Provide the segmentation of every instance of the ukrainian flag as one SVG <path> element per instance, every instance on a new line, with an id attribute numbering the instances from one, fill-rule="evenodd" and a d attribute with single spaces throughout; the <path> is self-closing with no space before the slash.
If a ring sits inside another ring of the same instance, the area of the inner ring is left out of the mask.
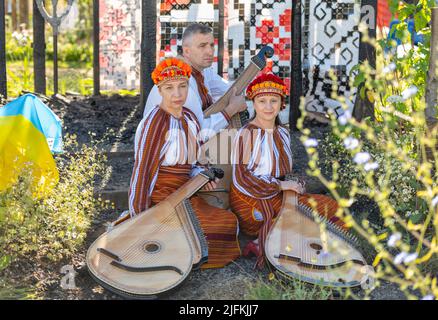
<path id="1" fill-rule="evenodd" d="M 59 174 L 52 153 L 62 152 L 62 129 L 60 119 L 41 101 L 34 95 L 30 94 L 26 94 L 0 108 L 0 193 L 10 187 L 17 181 L 18 177 L 23 170 L 31 170 L 33 178 L 34 194 L 39 195 L 43 192 L 47 191 L 57 183 L 59 179 Z"/>

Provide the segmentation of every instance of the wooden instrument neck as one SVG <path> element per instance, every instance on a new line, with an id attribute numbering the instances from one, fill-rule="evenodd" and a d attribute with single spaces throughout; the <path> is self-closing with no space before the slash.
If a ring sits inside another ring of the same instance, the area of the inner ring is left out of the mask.
<path id="1" fill-rule="evenodd" d="M 295 191 L 289 190 L 283 190 L 283 198 L 282 207 L 280 211 L 291 209 L 293 207 L 298 205 L 298 195 Z"/>
<path id="2" fill-rule="evenodd" d="M 201 173 L 196 176 L 192 178 L 184 184 L 176 191 L 167 197 L 165 201 L 169 202 L 174 208 L 185 199 L 190 197 L 206 184 L 209 180 L 209 178 Z"/>
<path id="3" fill-rule="evenodd" d="M 204 116 L 207 117 L 215 113 L 223 111 L 228 105 L 232 94 L 234 89 L 236 89 L 236 94 L 240 95 L 246 87 L 250 82 L 256 75 L 260 70 L 252 61 L 250 64 L 242 73 L 238 78 L 228 90 L 219 100 L 204 111 Z"/>

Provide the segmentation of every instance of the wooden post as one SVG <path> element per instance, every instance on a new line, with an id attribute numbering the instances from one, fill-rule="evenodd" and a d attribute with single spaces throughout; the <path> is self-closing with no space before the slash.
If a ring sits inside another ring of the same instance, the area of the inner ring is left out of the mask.
<path id="1" fill-rule="evenodd" d="M 224 54 L 224 12 L 225 0 L 219 0 L 219 14 L 218 35 L 218 75 L 222 77 L 223 75 L 223 68 L 224 62 L 223 64 Z"/>
<path id="2" fill-rule="evenodd" d="M 44 19 L 39 11 L 35 0 L 33 2 L 33 48 L 34 70 L 34 89 L 36 93 L 46 94 L 46 85 L 45 48 L 46 48 L 45 41 L 45 23 Z"/>
<path id="3" fill-rule="evenodd" d="M 11 14 L 12 20 L 12 30 L 14 31 L 18 29 L 17 9 L 17 0 L 11 0 L 12 2 L 11 1 L 12 10 Z"/>
<path id="4" fill-rule="evenodd" d="M 357 88 L 356 98 L 353 110 L 353 116 L 358 122 L 367 117 L 373 120 L 375 119 L 374 110 L 374 103 L 368 100 L 367 94 L 363 99 L 360 96 L 360 91 L 363 86 L 363 84 Z M 369 38 L 376 39 L 377 17 L 377 2 L 374 0 L 362 0 L 362 7 L 368 6 L 366 7 L 374 10 L 371 12 L 363 10 L 361 12 L 361 21 L 371 24 L 372 23 L 375 25 L 368 25 L 368 34 Z M 361 38 L 359 50 L 359 63 L 362 63 L 366 60 L 368 60 L 370 67 L 374 69 L 376 68 L 376 51 L 374 46 L 368 43 L 363 43 L 361 34 Z M 364 17 L 370 18 L 368 20 L 364 20 Z"/>
<path id="5" fill-rule="evenodd" d="M 28 29 L 29 27 L 29 5 L 28 0 L 19 0 L 19 20 L 20 24 L 25 24 L 25 28 Z"/>
<path id="6" fill-rule="evenodd" d="M 99 52 L 99 0 L 93 0 L 93 93 L 95 96 L 100 95 L 100 75 Z"/>
<path id="7" fill-rule="evenodd" d="M 436 109 L 438 105 L 438 70 L 438 7 L 433 7 L 435 8 L 431 8 L 431 31 L 430 50 L 429 69 L 427 75 L 426 97 L 425 95 L 426 103 L 425 116 L 428 123 L 436 121 L 437 113 Z"/>
<path id="8" fill-rule="evenodd" d="M 4 98 L 7 98 L 7 84 L 6 63 L 6 52 L 5 54 L 6 46 L 5 23 L 5 2 L 4 0 L 0 0 L 0 94 L 4 96 Z"/>
<path id="9" fill-rule="evenodd" d="M 301 51 L 301 0 L 292 0 L 292 9 L 291 26 L 292 30 L 291 41 L 291 61 L 290 84 L 290 93 L 289 126 L 290 130 L 297 130 L 297 122 L 301 115 L 299 108 L 300 103 L 300 99 L 302 95 L 302 74 Z"/>
<path id="10" fill-rule="evenodd" d="M 142 16 L 141 23 L 142 27 L 141 34 L 141 50 L 140 83 L 140 106 L 144 109 L 147 97 L 154 84 L 151 78 L 151 74 L 156 66 L 156 47 L 157 43 L 156 39 L 157 25 L 157 0 L 142 0 Z"/>

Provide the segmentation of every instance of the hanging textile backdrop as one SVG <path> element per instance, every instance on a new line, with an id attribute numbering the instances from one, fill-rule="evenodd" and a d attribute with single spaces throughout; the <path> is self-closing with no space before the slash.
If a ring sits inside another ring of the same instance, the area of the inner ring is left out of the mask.
<path id="1" fill-rule="evenodd" d="M 338 101 L 331 99 L 333 80 L 329 73 L 330 69 L 336 76 L 338 88 L 337 94 L 346 98 L 346 102 L 351 112 L 354 106 L 355 97 L 357 89 L 349 85 L 351 69 L 358 63 L 359 53 L 360 34 L 358 30 L 358 25 L 360 18 L 360 0 L 346 0 L 342 1 L 326 0 L 321 1 L 307 0 L 302 0 L 303 7 L 302 18 L 302 51 L 303 81 L 303 90 L 305 97 L 305 104 L 306 110 L 315 112 L 326 113 L 328 109 L 333 109 L 339 117 L 344 111 Z"/>
<path id="2" fill-rule="evenodd" d="M 100 84 L 101 90 L 138 89 L 140 84 L 140 60 L 141 10 L 140 1 L 134 0 L 99 0 L 99 46 Z"/>
<path id="3" fill-rule="evenodd" d="M 345 0 L 341 1 L 325 0 L 302 0 L 302 45 L 303 87 L 307 111 L 324 112 L 332 108 L 339 114 L 343 113 L 338 103 L 330 98 L 332 82 L 328 72 L 333 69 L 338 78 L 338 94 L 351 99 L 347 104 L 352 112 L 357 89 L 349 87 L 350 72 L 353 66 L 358 63 L 360 39 L 358 29 L 358 23 L 360 16 L 360 0 Z M 271 44 L 275 50 L 275 56 L 264 71 L 271 70 L 284 79 L 290 87 L 291 35 L 291 0 L 225 0 L 224 25 L 224 77 L 233 81 L 247 65 L 251 57 L 265 44 Z M 141 14 L 140 1 L 128 0 L 100 0 L 100 50 L 101 90 L 138 89 L 139 83 Z M 195 21 L 207 24 L 213 28 L 216 45 L 216 56 L 218 42 L 219 0 L 157 0 L 157 60 L 162 59 L 168 52 L 176 55 L 181 49 L 181 36 L 186 26 Z M 280 114 L 284 123 L 288 121 L 289 107 Z M 217 59 L 213 66 L 217 69 Z"/>

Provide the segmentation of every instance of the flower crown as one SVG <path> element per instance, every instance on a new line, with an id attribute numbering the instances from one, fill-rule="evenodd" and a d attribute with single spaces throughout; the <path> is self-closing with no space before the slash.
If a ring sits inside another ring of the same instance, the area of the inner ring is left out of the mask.
<path id="1" fill-rule="evenodd" d="M 151 76 L 153 81 L 157 86 L 168 80 L 185 79 L 189 79 L 191 75 L 191 68 L 188 64 L 181 60 L 176 58 L 167 58 L 159 63 L 154 70 Z"/>
<path id="2" fill-rule="evenodd" d="M 285 84 L 282 79 L 271 73 L 266 74 L 262 74 L 254 79 L 248 86 L 246 91 L 246 95 L 248 99 L 253 100 L 257 96 L 261 94 L 277 94 L 281 96 L 284 102 L 284 99 L 288 93 L 287 88 Z"/>

